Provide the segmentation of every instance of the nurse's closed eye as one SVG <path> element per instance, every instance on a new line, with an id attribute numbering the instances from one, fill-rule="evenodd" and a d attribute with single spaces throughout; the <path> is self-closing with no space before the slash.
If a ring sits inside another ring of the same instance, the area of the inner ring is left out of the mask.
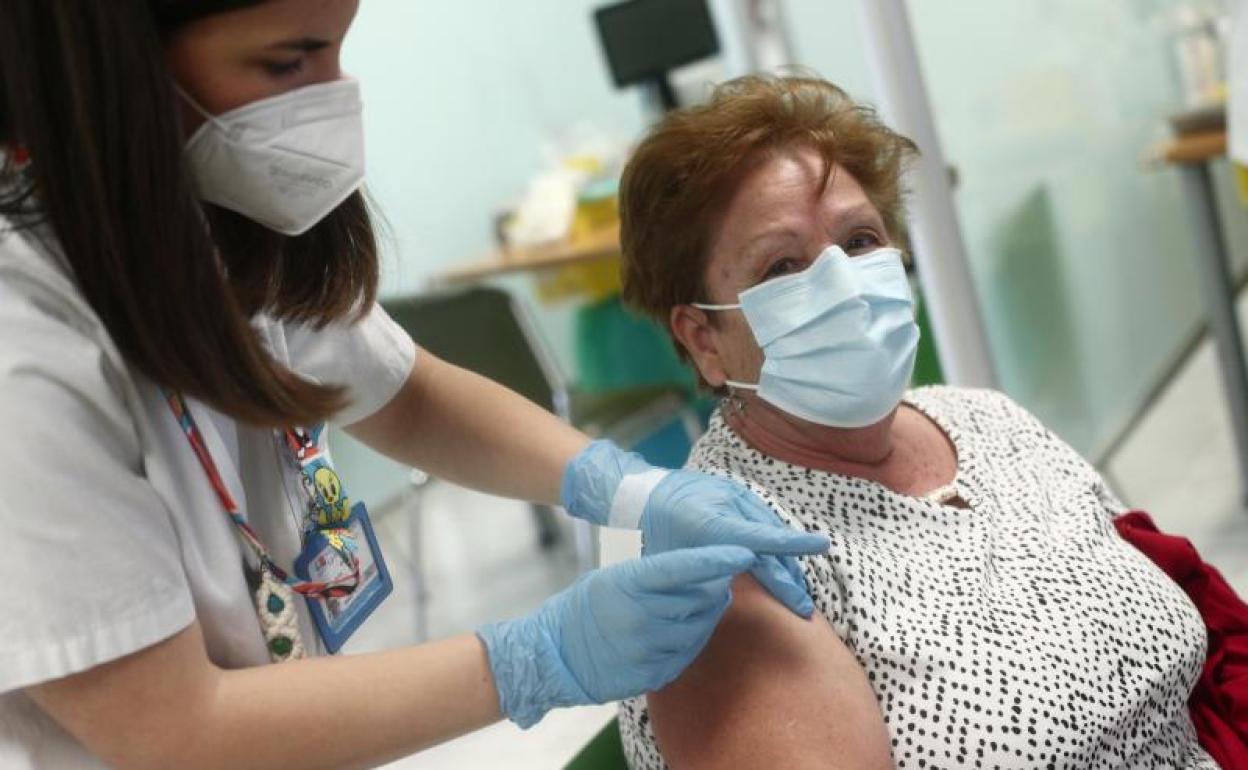
<path id="1" fill-rule="evenodd" d="M 277 77 L 282 77 L 296 74 L 302 70 L 305 58 L 301 56 L 295 59 L 283 61 L 267 61 L 263 62 L 264 69 L 272 76 Z"/>

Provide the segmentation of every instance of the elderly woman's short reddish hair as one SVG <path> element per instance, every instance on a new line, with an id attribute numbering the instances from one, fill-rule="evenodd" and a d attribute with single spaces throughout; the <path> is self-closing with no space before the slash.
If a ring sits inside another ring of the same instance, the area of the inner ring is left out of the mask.
<path id="1" fill-rule="evenodd" d="M 776 78 L 748 76 L 720 84 L 706 104 L 674 111 L 649 132 L 628 163 L 621 182 L 620 205 L 624 300 L 668 327 L 669 310 L 677 305 L 706 300 L 703 280 L 716 216 L 727 203 L 743 176 L 762 155 L 777 150 L 808 146 L 818 151 L 826 163 L 825 184 L 834 165 L 840 165 L 856 179 L 880 214 L 891 239 L 902 242 L 904 213 L 901 175 L 905 163 L 918 152 L 913 142 L 881 124 L 872 108 L 857 104 L 839 87 L 819 79 L 799 77 Z"/>

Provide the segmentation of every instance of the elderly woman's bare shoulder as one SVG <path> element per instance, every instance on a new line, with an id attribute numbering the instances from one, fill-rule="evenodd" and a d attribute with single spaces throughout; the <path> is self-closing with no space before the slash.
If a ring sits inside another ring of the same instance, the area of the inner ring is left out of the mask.
<path id="1" fill-rule="evenodd" d="M 858 661 L 821 615 L 802 620 L 770 597 L 750 576 L 735 580 L 733 603 L 705 650 L 674 683 L 647 697 L 657 743 L 670 770 L 730 768 L 892 768 L 889 739 L 878 702 Z"/>

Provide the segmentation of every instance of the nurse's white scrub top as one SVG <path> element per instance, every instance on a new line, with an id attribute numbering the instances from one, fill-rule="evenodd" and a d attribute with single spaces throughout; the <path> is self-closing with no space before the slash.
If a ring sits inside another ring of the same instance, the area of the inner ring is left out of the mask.
<path id="1" fill-rule="evenodd" d="M 21 688 L 78 672 L 143 649 L 199 621 L 211 660 L 228 669 L 269 662 L 243 567 L 246 552 L 157 387 L 126 362 L 73 282 L 70 269 L 41 231 L 14 231 L 0 218 L 0 541 L 0 582 L 6 598 L 0 605 L 0 767 L 6 770 L 99 768 L 104 766 L 30 701 Z M 409 336 L 376 306 L 362 321 L 315 330 L 259 318 L 255 325 L 274 356 L 308 379 L 349 387 L 350 404 L 333 422 L 347 425 L 373 414 L 393 397 L 413 367 L 416 349 Z M 191 400 L 190 406 L 227 484 L 279 564 L 290 566 L 299 550 L 299 501 L 287 498 L 282 474 L 291 473 L 269 430 L 253 429 Z M 319 650 L 317 635 L 301 602 L 301 634 L 311 653 Z"/>

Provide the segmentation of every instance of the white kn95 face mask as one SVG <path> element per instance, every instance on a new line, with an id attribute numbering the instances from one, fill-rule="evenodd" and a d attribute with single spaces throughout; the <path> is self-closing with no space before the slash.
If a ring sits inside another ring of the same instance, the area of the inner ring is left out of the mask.
<path id="1" fill-rule="evenodd" d="M 200 197 L 207 202 L 230 209 L 280 233 L 293 236 L 303 234 L 332 211 L 362 185 L 365 169 L 362 112 L 358 80 L 346 78 L 301 88 L 246 105 L 214 117 L 178 87 L 180 95 L 207 119 L 186 144 L 186 156 L 194 175 Z"/>

